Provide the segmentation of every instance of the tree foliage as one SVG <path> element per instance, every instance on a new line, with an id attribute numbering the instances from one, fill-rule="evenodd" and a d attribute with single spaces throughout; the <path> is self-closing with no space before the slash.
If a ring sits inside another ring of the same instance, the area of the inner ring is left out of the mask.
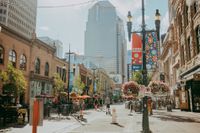
<path id="1" fill-rule="evenodd" d="M 75 90 L 78 94 L 82 94 L 85 87 L 85 85 L 81 80 L 81 79 L 80 75 L 76 77 L 74 83 L 74 88 L 77 90 Z"/>
<path id="2" fill-rule="evenodd" d="M 93 85 L 92 83 L 89 87 L 89 94 L 93 94 Z"/>
<path id="3" fill-rule="evenodd" d="M 100 94 L 104 93 L 103 92 L 102 88 L 103 90 L 102 86 L 101 88 L 102 84 L 100 81 L 96 81 L 96 92 Z M 93 89 L 94 89 L 94 88 L 93 87 Z"/>
<path id="4" fill-rule="evenodd" d="M 12 94 L 14 95 L 15 99 L 17 99 L 19 95 L 24 93 L 27 86 L 27 83 L 23 74 L 22 71 L 19 70 L 13 67 L 13 66 L 10 62 L 8 65 L 7 71 L 2 71 L 1 70 L 0 75 L 2 78 L 3 84 L 3 88 L 5 93 Z"/>
<path id="5" fill-rule="evenodd" d="M 56 94 L 64 91 L 64 83 L 60 77 L 59 74 L 55 73 L 54 76 L 54 82 L 53 80 L 54 84 L 54 88 L 53 86 L 54 90 L 54 96 Z"/>
<path id="6" fill-rule="evenodd" d="M 138 83 L 139 84 L 143 84 L 143 76 L 142 71 L 135 71 L 134 73 L 133 71 L 132 80 Z M 148 85 L 151 79 L 151 76 L 148 72 L 147 77 L 147 83 Z"/>

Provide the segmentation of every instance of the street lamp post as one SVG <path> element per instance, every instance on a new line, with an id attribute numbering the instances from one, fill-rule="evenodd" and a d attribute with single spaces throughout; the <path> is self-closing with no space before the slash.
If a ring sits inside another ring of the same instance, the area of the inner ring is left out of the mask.
<path id="1" fill-rule="evenodd" d="M 145 40 L 146 32 L 149 32 L 153 31 L 155 30 L 147 31 L 146 31 L 145 26 L 146 28 L 145 21 L 145 17 L 144 19 L 145 15 L 144 16 L 145 12 L 144 5 L 144 0 L 142 0 L 142 27 L 141 25 L 142 30 L 138 32 L 139 31 L 132 32 L 132 21 L 131 23 L 132 16 L 130 10 L 128 13 L 128 23 L 127 21 L 128 34 L 129 42 L 131 39 L 131 34 L 134 33 L 141 33 L 142 35 L 142 47 L 143 63 L 142 71 L 143 79 L 143 85 L 147 86 L 147 76 L 146 59 Z M 148 98 L 146 95 L 143 99 L 143 114 L 142 125 L 143 131 L 141 132 L 145 133 L 149 133 L 151 132 L 149 128 L 149 120 L 148 115 L 147 102 Z M 160 14 L 158 8 L 156 11 L 155 23 L 156 25 L 156 31 L 159 37 L 159 31 L 158 33 L 160 26 Z"/>
<path id="2" fill-rule="evenodd" d="M 69 48 L 68 59 L 68 76 L 67 89 L 67 97 L 68 109 L 68 113 L 70 113 L 71 105 L 72 107 L 70 100 L 70 64 L 71 66 L 70 54 L 72 54 L 74 53 L 71 53 L 70 49 L 70 45 L 69 44 Z M 73 69 L 74 71 L 74 66 Z"/>
<path id="3" fill-rule="evenodd" d="M 70 84 L 70 45 L 69 47 L 69 51 L 68 55 L 69 53 L 68 58 L 68 82 L 67 87 L 68 89 L 67 94 L 68 92 L 67 100 L 69 104 L 70 96 L 69 98 L 70 92 L 69 94 L 70 88 L 69 90 Z"/>

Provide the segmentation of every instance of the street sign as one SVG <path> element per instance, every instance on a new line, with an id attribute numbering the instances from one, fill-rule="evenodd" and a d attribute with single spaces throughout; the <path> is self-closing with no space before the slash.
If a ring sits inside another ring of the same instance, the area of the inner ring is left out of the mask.
<path id="1" fill-rule="evenodd" d="M 142 65 L 132 65 L 132 71 L 137 71 L 142 70 Z"/>

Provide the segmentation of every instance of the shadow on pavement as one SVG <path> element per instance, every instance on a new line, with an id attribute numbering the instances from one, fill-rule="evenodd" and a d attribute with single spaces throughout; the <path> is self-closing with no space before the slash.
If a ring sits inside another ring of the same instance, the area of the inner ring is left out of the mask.
<path id="1" fill-rule="evenodd" d="M 112 123 L 110 124 L 116 125 L 120 127 L 124 128 L 124 126 L 118 123 Z"/>
<path id="2" fill-rule="evenodd" d="M 200 123 L 200 120 L 198 120 L 185 116 L 178 116 L 172 115 L 162 112 L 158 112 L 154 113 L 154 115 L 152 117 L 158 118 L 164 121 L 169 121 L 184 122 L 189 122 Z"/>

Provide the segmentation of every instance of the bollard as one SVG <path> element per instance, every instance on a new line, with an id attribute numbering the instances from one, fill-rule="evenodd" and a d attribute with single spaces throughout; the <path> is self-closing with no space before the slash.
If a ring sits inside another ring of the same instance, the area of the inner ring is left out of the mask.
<path id="1" fill-rule="evenodd" d="M 149 121 L 148 114 L 147 101 L 148 97 L 146 95 L 143 99 L 143 114 L 142 125 L 143 129 L 142 133 L 151 133 L 150 129 L 149 128 Z"/>
<path id="2" fill-rule="evenodd" d="M 112 124 L 117 124 L 117 118 L 116 109 L 114 107 L 112 110 Z"/>

